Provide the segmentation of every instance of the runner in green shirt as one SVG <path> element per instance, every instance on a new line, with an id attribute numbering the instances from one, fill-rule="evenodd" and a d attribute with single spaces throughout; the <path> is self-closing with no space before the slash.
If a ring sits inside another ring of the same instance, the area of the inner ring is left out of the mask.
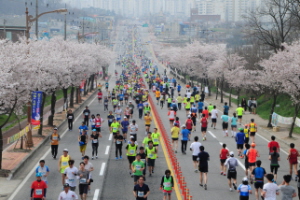
<path id="1" fill-rule="evenodd" d="M 148 136 L 144 138 L 143 142 L 142 142 L 144 147 L 147 148 L 148 146 L 148 142 L 151 141 L 152 141 L 152 136 L 151 138 L 152 133 L 150 132 L 148 132 L 147 135 Z"/>
<path id="2" fill-rule="evenodd" d="M 138 180 L 140 176 L 143 176 L 143 171 L 145 167 L 145 163 L 142 161 L 141 160 L 141 155 L 139 154 L 136 155 L 136 160 L 132 163 L 131 168 L 133 173 L 134 179 L 134 185 L 138 184 L 137 183 L 137 179 Z"/>
<path id="3" fill-rule="evenodd" d="M 151 176 L 154 171 L 155 162 L 157 155 L 156 147 L 153 147 L 153 141 L 149 141 L 148 144 L 149 147 L 145 149 L 147 150 L 145 152 L 147 155 L 147 164 L 149 168 L 149 176 Z"/>
<path id="4" fill-rule="evenodd" d="M 239 106 L 236 110 L 238 118 L 239 125 L 241 125 L 242 121 L 242 117 L 243 115 L 244 109 L 241 105 L 240 103 Z"/>
<path id="5" fill-rule="evenodd" d="M 115 117 L 113 123 L 111 123 L 110 128 L 111 134 L 112 132 L 114 137 L 115 136 L 120 127 L 120 124 L 117 120 L 116 122 L 116 118 Z"/>
<path id="6" fill-rule="evenodd" d="M 159 133 L 157 128 L 154 128 L 154 131 L 152 133 L 151 138 L 152 136 L 153 145 L 156 149 L 157 155 L 158 153 L 158 149 L 159 143 L 160 133 Z M 158 158 L 158 155 L 157 156 Z"/>
<path id="7" fill-rule="evenodd" d="M 214 106 L 210 103 L 208 107 L 209 114 L 210 112 L 211 114 L 211 112 L 214 108 Z"/>

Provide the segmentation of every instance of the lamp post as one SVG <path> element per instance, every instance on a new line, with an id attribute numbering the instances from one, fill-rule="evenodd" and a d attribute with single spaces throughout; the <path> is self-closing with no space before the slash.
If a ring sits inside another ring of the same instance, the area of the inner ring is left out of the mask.
<path id="1" fill-rule="evenodd" d="M 67 9 L 59 9 L 42 13 L 38 14 L 34 19 L 32 15 L 29 15 L 28 8 L 27 6 L 25 11 L 26 17 L 26 40 L 28 44 L 29 35 L 29 31 L 31 27 L 32 23 L 32 22 L 37 21 L 37 19 L 43 15 L 53 13 L 62 13 L 67 12 Z M 31 128 L 30 128 L 27 134 L 28 142 L 27 140 L 27 145 L 28 147 L 32 147 L 33 146 L 32 135 Z M 27 107 L 27 114 L 28 126 L 31 122 L 31 102 L 28 102 Z"/>

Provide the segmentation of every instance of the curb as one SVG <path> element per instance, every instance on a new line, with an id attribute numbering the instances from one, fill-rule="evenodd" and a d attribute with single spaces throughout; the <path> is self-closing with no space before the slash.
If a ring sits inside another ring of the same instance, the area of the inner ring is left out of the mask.
<path id="1" fill-rule="evenodd" d="M 29 161 L 30 163 L 30 159 L 35 156 L 42 147 L 44 147 L 47 142 L 49 142 L 50 135 L 47 136 L 43 138 L 45 139 L 34 149 L 10 172 L 7 178 L 7 180 L 11 180 L 20 170 L 21 168 L 22 170 L 23 165 L 26 165 Z M 77 115 L 82 113 L 78 112 L 85 106 L 87 102 L 88 102 L 93 99 L 92 98 L 97 92 L 99 90 L 95 89 L 95 91 L 82 103 L 81 103 L 79 107 L 73 112 L 74 116 L 79 116 Z M 59 129 L 65 125 L 67 121 L 66 119 L 58 126 L 56 127 Z"/>

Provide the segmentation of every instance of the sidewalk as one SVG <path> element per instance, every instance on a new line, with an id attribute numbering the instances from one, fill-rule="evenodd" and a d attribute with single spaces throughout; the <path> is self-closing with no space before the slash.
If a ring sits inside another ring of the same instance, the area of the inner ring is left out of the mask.
<path id="1" fill-rule="evenodd" d="M 11 144 L 10 145 L 10 146 L 3 151 L 2 169 L 3 169 L 0 175 L 1 176 L 8 177 L 8 179 L 10 179 L 12 175 L 13 177 L 15 171 L 19 168 L 20 168 L 24 161 L 25 162 L 30 156 L 30 154 L 34 154 L 35 150 L 39 148 L 39 146 L 46 142 L 45 139 L 47 140 L 49 135 L 52 133 L 52 127 L 48 126 L 47 125 L 48 121 L 47 117 L 44 122 L 43 135 L 41 136 L 37 134 L 39 130 L 32 130 L 33 140 L 33 146 L 30 150 L 26 148 L 25 143 L 24 141 L 23 150 L 19 149 L 20 147 L 20 140 L 17 145 L 18 146 L 16 146 L 16 142 Z M 54 119 L 54 123 L 57 127 L 61 125 L 65 119 L 66 115 L 65 113 L 60 110 L 58 110 L 55 114 Z M 73 113 L 74 113 L 77 108 L 81 105 L 85 103 L 85 99 L 86 101 L 95 91 L 96 90 L 93 91 L 88 93 L 88 95 L 84 97 L 81 97 L 83 103 L 79 104 L 74 104 Z"/>

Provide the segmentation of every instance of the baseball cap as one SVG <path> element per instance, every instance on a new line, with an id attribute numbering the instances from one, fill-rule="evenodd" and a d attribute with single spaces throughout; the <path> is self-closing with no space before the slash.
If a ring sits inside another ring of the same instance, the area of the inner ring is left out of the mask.
<path id="1" fill-rule="evenodd" d="M 181 127 L 186 127 L 186 125 L 182 125 Z"/>
<path id="2" fill-rule="evenodd" d="M 248 178 L 246 177 L 244 177 L 242 181 L 248 181 Z"/>
<path id="3" fill-rule="evenodd" d="M 130 136 L 130 138 L 134 138 L 134 136 Z"/>
<path id="4" fill-rule="evenodd" d="M 65 149 L 62 151 L 67 152 L 68 152 L 68 149 Z"/>
<path id="5" fill-rule="evenodd" d="M 70 187 L 68 183 L 66 183 L 62 186 L 66 187 Z"/>
<path id="6" fill-rule="evenodd" d="M 38 172 L 37 174 L 36 172 L 36 177 L 42 177 L 42 173 Z"/>
<path id="7" fill-rule="evenodd" d="M 192 116 L 188 115 L 188 119 L 189 118 Z"/>
<path id="8" fill-rule="evenodd" d="M 131 102 L 133 101 L 128 101 Z"/>
<path id="9" fill-rule="evenodd" d="M 245 130 L 243 128 L 239 128 L 240 132 L 241 131 Z"/>
<path id="10" fill-rule="evenodd" d="M 174 123 L 175 126 L 178 126 L 178 123 Z"/>
<path id="11" fill-rule="evenodd" d="M 124 120 L 125 119 L 128 117 L 124 116 Z"/>
<path id="12" fill-rule="evenodd" d="M 234 152 L 232 150 L 230 153 L 231 156 L 234 156 Z"/>
<path id="13" fill-rule="evenodd" d="M 252 142 L 251 147 L 255 147 L 256 145 L 257 144 L 253 143 Z"/>
<path id="14" fill-rule="evenodd" d="M 54 130 L 58 130 L 57 126 L 56 128 L 55 126 Z"/>

